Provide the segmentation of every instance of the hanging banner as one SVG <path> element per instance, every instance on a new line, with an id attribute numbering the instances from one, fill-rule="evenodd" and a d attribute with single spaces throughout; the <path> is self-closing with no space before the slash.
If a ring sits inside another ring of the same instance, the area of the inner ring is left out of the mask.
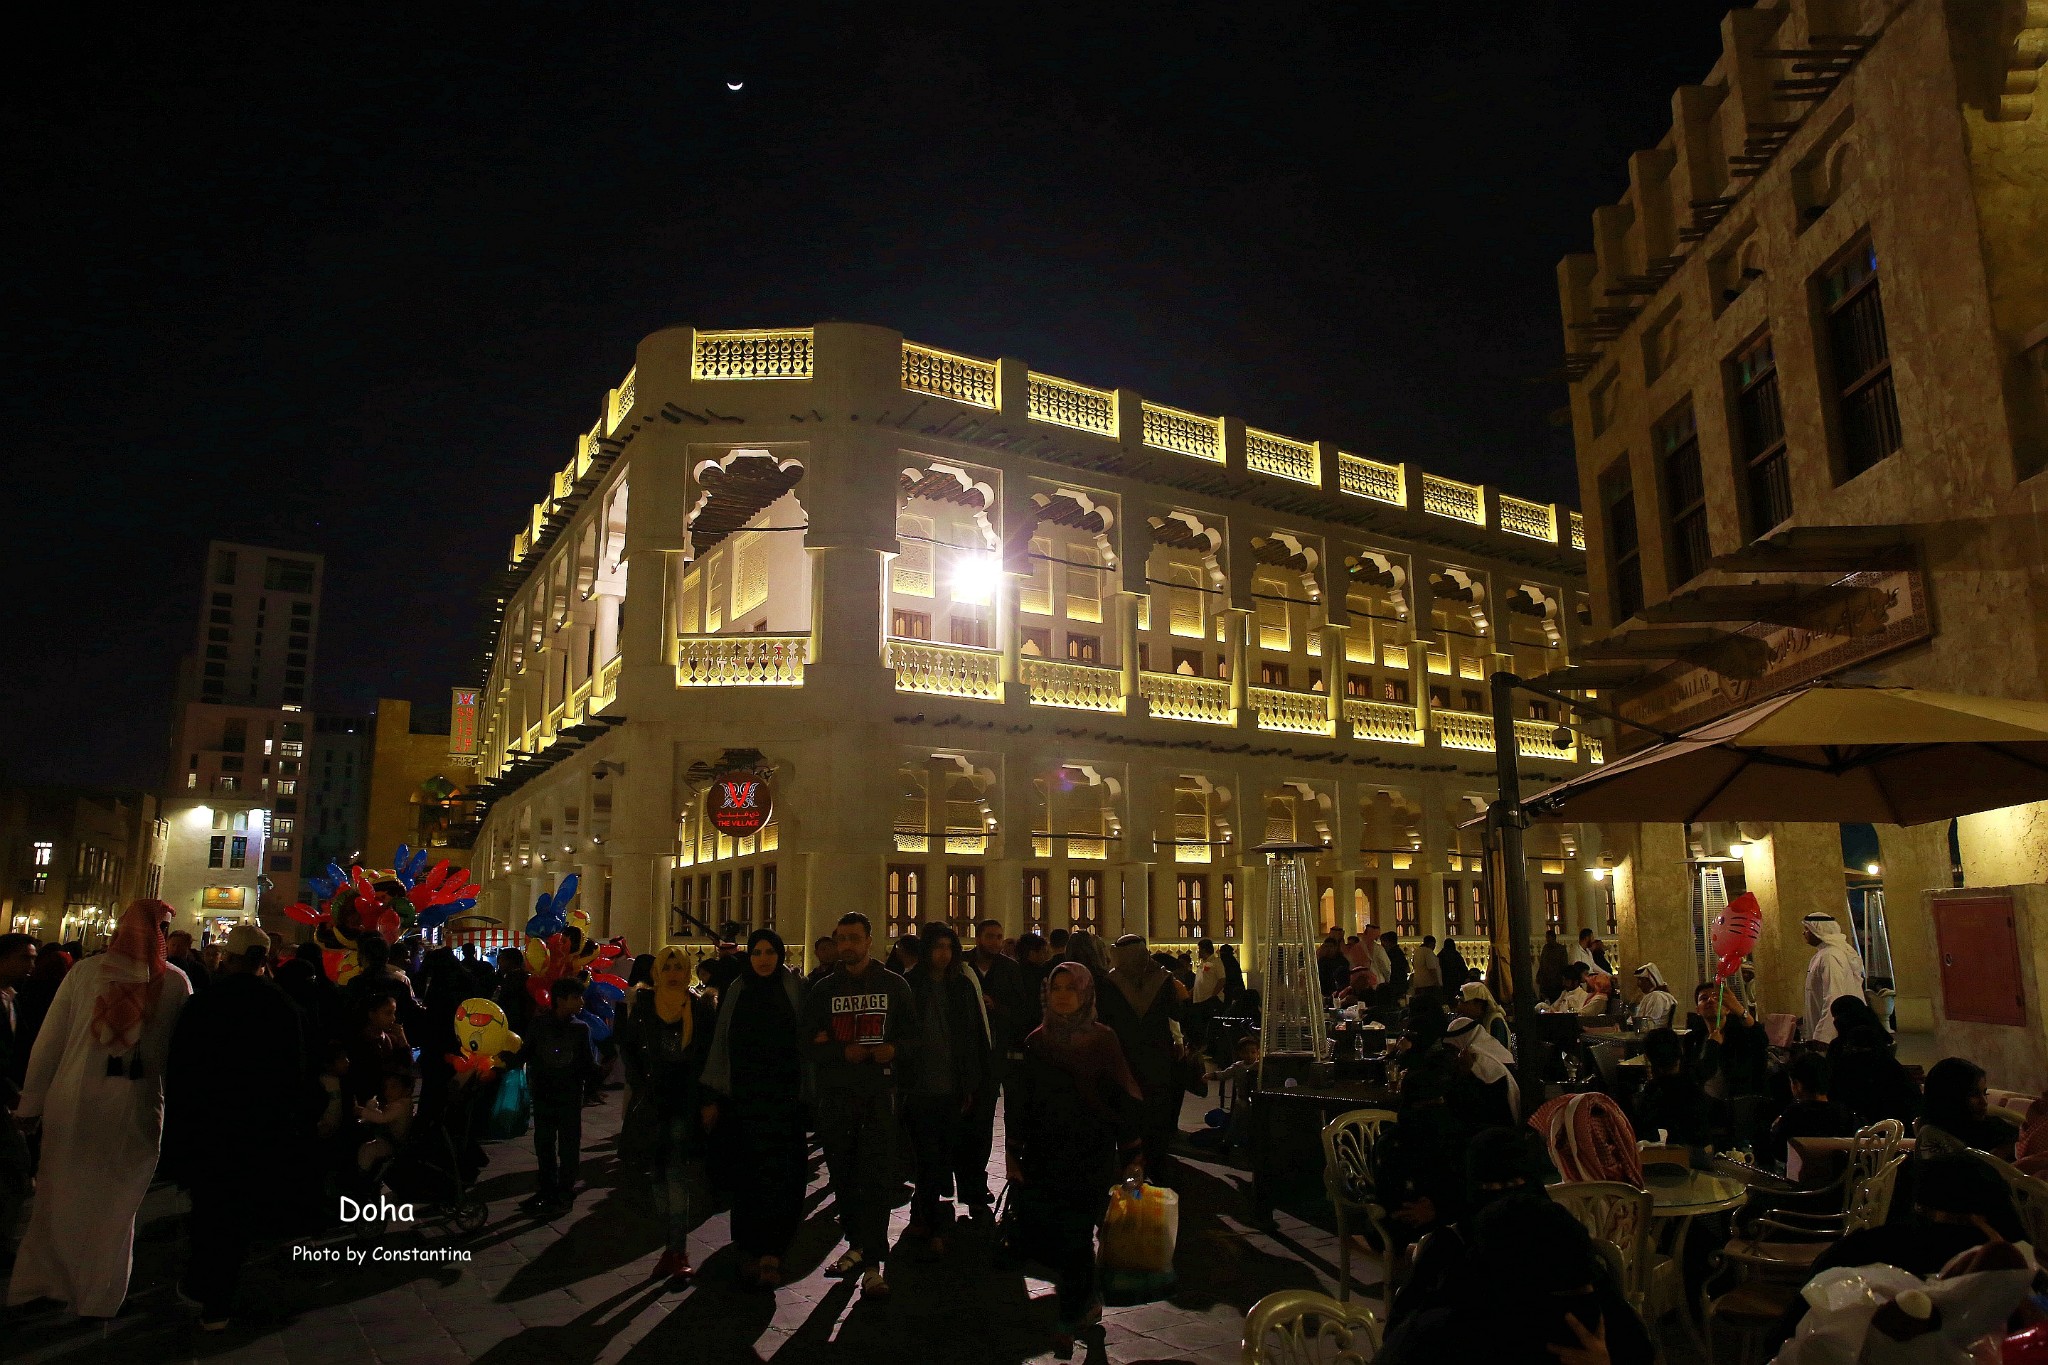
<path id="1" fill-rule="evenodd" d="M 714 774 L 707 804 L 708 817 L 713 827 L 727 836 L 739 838 L 755 834 L 768 822 L 772 812 L 772 800 L 769 778 L 765 773 L 753 768 L 726 768 Z"/>

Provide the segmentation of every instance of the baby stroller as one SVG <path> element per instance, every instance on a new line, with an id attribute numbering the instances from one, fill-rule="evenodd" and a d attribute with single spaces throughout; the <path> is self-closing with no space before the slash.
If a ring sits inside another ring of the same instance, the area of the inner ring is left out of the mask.
<path id="1" fill-rule="evenodd" d="M 426 1210 L 430 1216 L 444 1217 L 462 1233 L 476 1232 L 488 1219 L 488 1205 L 472 1191 L 479 1167 L 473 1135 L 479 1111 L 485 1106 L 490 1087 L 474 1080 L 450 1087 L 436 1113 L 422 1113 L 414 1123 L 398 1153 L 381 1169 L 381 1180 L 392 1199 Z"/>

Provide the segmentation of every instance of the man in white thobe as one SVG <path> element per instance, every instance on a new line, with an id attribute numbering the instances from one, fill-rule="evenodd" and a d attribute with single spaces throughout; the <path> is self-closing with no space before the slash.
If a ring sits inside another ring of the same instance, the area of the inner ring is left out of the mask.
<path id="1" fill-rule="evenodd" d="M 1806 1039 L 1824 1044 L 1833 1040 L 1837 1032 L 1829 1007 L 1840 996 L 1852 996 L 1860 1000 L 1864 997 L 1864 971 L 1860 956 L 1848 940 L 1839 922 L 1829 913 L 1817 912 L 1807 915 L 1802 922 L 1806 942 L 1817 950 L 1810 960 L 1806 978 L 1804 1022 Z"/>
<path id="2" fill-rule="evenodd" d="M 158 901 L 136 901 L 124 912 L 108 951 L 84 959 L 68 972 L 56 993 L 31 1055 L 16 1116 L 42 1123 L 42 1155 L 30 1223 L 19 1249 L 6 1300 L 10 1306 L 46 1297 L 63 1302 L 80 1318 L 112 1318 L 127 1297 L 136 1215 L 157 1166 L 163 1113 L 163 1071 L 171 1035 L 190 992 L 185 974 L 166 963 L 161 929 L 172 908 Z"/>

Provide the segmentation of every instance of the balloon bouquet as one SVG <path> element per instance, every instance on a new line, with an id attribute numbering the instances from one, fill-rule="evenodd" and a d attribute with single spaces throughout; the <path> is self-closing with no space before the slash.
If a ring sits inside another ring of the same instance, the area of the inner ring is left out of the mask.
<path id="1" fill-rule="evenodd" d="M 588 915 L 585 911 L 569 909 L 581 878 L 570 873 L 554 892 L 538 896 L 528 927 L 525 954 L 529 969 L 527 987 L 540 1009 L 549 1009 L 551 984 L 564 977 L 588 973 L 583 1006 L 577 1016 L 587 1024 L 593 1044 L 610 1039 L 615 1027 L 617 1012 L 626 998 L 627 984 L 612 968 L 627 952 L 623 938 L 594 942 L 588 940 Z"/>
<path id="2" fill-rule="evenodd" d="M 1716 958 L 1716 986 L 1723 985 L 1739 972 L 1745 959 L 1760 939 L 1762 924 L 1760 905 L 1754 892 L 1745 892 L 1729 902 L 1714 921 L 1709 943 Z M 1725 1016 L 1725 996 L 1717 989 L 1715 1030 L 1721 1029 Z"/>
<path id="3" fill-rule="evenodd" d="M 305 887 L 312 892 L 315 904 L 297 903 L 286 908 L 285 915 L 314 929 L 330 979 L 343 985 L 360 972 L 359 944 L 373 932 L 390 945 L 410 930 L 431 928 L 476 905 L 479 887 L 469 881 L 467 869 L 452 867 L 445 858 L 428 868 L 428 852 L 400 844 L 390 870 L 367 872 L 358 864 L 346 871 L 331 861 L 325 871 L 305 878 Z"/>

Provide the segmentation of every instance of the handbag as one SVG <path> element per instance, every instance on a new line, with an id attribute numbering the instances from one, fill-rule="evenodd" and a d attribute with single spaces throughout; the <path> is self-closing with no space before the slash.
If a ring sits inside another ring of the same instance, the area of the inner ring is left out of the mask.
<path id="1" fill-rule="evenodd" d="M 532 1106 L 530 1087 L 525 1069 L 521 1067 L 504 1072 L 490 1109 L 486 1126 L 486 1134 L 490 1140 L 507 1140 L 522 1137 L 528 1130 Z"/>

